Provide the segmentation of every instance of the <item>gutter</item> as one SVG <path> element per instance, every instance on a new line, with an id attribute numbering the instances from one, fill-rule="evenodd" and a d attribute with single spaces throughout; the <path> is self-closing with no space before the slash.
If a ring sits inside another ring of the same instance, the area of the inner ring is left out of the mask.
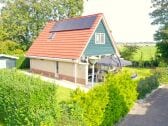
<path id="1" fill-rule="evenodd" d="M 4 54 L 0 54 L 0 57 L 4 57 L 14 59 L 20 59 L 18 57 L 9 55 Z"/>
<path id="2" fill-rule="evenodd" d="M 74 63 L 78 63 L 78 59 L 68 59 L 54 58 L 45 57 L 33 56 L 26 56 L 27 58 L 31 58 L 36 59 L 45 60 L 58 61 L 69 62 Z"/>

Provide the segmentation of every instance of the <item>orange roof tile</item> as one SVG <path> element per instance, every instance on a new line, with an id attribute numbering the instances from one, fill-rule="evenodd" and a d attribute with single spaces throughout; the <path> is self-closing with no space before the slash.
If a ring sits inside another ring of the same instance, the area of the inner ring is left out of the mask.
<path id="1" fill-rule="evenodd" d="M 56 32 L 56 36 L 52 39 L 49 39 L 50 33 L 51 35 L 50 31 L 57 22 L 55 21 L 49 21 L 46 25 L 43 30 L 39 35 L 32 45 L 29 49 L 26 55 L 28 57 L 34 56 L 39 57 L 59 58 L 66 59 L 78 59 L 81 55 L 86 46 L 88 41 L 95 29 L 99 22 L 102 18 L 103 14 L 99 13 L 101 14 L 94 14 L 96 15 L 96 19 L 92 25 L 91 28 L 87 29 L 73 30 L 66 31 L 62 31 Z M 93 15 L 84 16 L 75 18 L 71 18 L 74 20 L 74 19 L 83 18 L 90 16 L 94 16 Z M 72 20 L 70 19 L 65 19 L 68 20 Z"/>

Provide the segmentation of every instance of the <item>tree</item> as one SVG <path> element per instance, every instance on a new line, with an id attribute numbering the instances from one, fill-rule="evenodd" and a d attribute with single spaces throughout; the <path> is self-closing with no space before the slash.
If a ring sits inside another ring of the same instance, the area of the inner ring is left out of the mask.
<path id="1" fill-rule="evenodd" d="M 137 52 L 138 48 L 137 46 L 124 46 L 121 52 L 121 57 L 123 57 L 125 59 L 129 60 L 133 60 L 133 57 L 136 52 Z"/>
<path id="2" fill-rule="evenodd" d="M 1 42 L 0 40 L 0 54 L 4 54 L 17 55 L 23 55 L 24 53 L 23 49 L 22 48 L 18 43 L 8 40 L 4 41 Z"/>
<path id="3" fill-rule="evenodd" d="M 154 11 L 150 14 L 153 19 L 154 19 L 152 23 L 154 25 L 158 25 L 160 26 L 156 33 L 155 32 L 154 39 L 158 42 L 157 45 L 157 52 L 161 57 L 161 59 L 165 60 L 163 61 L 168 61 L 168 50 L 167 52 L 168 48 L 168 0 L 152 0 L 152 6 L 154 9 Z"/>
<path id="4" fill-rule="evenodd" d="M 48 20 L 58 20 L 71 17 L 77 16 L 82 14 L 83 10 L 83 0 L 7 0 L 5 3 L 5 0 L 4 1 L 5 7 L 3 7 L 1 11 L 0 22 L 0 34 L 3 30 L 3 34 L 0 35 L 0 40 L 10 40 L 22 43 L 27 45 L 31 44 L 32 40 L 36 37 L 42 28 Z"/>

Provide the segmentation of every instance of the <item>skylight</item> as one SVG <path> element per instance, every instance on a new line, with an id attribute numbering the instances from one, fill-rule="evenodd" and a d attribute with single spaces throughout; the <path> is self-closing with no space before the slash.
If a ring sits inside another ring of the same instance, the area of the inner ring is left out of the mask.
<path id="1" fill-rule="evenodd" d="M 48 38 L 49 39 L 54 39 L 56 34 L 56 32 L 51 32 Z"/>

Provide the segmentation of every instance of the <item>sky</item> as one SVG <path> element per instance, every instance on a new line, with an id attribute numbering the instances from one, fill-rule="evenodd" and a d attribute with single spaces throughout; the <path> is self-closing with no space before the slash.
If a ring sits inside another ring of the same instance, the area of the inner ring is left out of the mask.
<path id="1" fill-rule="evenodd" d="M 157 29 L 159 27 L 151 25 L 152 20 L 148 14 L 152 11 L 150 7 L 151 7 L 151 0 L 84 0 L 84 11 L 83 15 L 86 15 L 98 13 L 104 13 L 104 14 L 113 36 L 116 42 L 153 42 L 153 35 Z M 0 5 L 0 9 L 2 7 L 1 3 Z"/>
<path id="2" fill-rule="evenodd" d="M 151 0 L 85 0 L 84 7 L 84 11 L 83 15 L 87 15 L 97 13 L 104 13 L 104 14 L 113 36 L 116 42 L 153 42 L 153 35 L 157 29 L 159 27 L 155 26 L 151 25 L 152 20 L 149 15 L 149 13 L 153 10 L 149 7 L 151 7 Z"/>

